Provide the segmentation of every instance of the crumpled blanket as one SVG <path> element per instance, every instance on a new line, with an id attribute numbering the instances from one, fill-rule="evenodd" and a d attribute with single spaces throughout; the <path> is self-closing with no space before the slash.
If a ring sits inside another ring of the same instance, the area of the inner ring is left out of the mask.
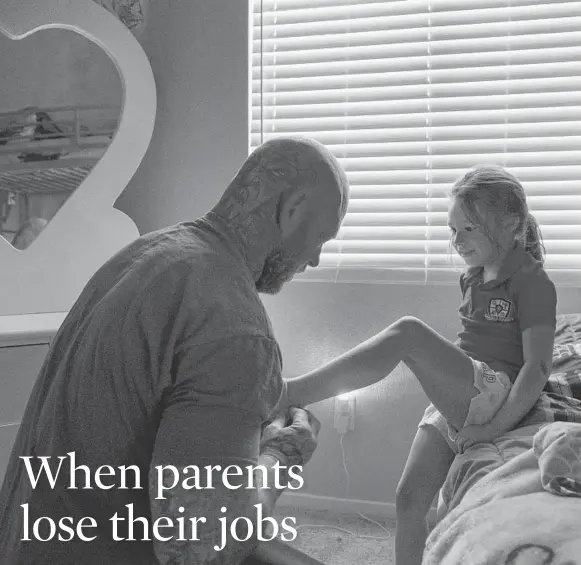
<path id="1" fill-rule="evenodd" d="M 564 496 L 574 496 L 581 497 L 581 425 L 569 424 L 558 422 L 540 429 L 533 438 L 533 449 L 538 461 L 543 488 L 549 492 Z"/>
<path id="2" fill-rule="evenodd" d="M 490 443 L 475 445 L 456 458 L 443 489 L 447 512 L 428 537 L 422 565 L 581 565 L 581 423 L 557 422 L 532 428 L 532 432 L 526 438 L 526 430 L 518 430 L 505 435 Z"/>

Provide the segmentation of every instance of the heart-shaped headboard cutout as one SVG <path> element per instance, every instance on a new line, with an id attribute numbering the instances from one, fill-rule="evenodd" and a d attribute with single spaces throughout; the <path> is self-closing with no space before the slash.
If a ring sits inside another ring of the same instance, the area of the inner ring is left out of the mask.
<path id="1" fill-rule="evenodd" d="M 136 226 L 130 218 L 113 207 L 115 202 L 137 169 L 147 150 L 153 132 L 156 112 L 156 91 L 152 69 L 142 48 L 131 32 L 114 16 L 91 0 L 1 0 L 0 5 L 0 32 L 14 40 L 19 40 L 41 30 L 59 28 L 79 33 L 103 49 L 116 66 L 122 83 L 123 99 L 118 128 L 107 151 L 43 231 L 41 237 L 26 251 L 17 250 L 0 237 L 0 262 L 2 275 L 0 287 L 0 315 L 10 315 L 68 311 L 89 279 L 102 264 L 122 247 L 139 235 Z"/>

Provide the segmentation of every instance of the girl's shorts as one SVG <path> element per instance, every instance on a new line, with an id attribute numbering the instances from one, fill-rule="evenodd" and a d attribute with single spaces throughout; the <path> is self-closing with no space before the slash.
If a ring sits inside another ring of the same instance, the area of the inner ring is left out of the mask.
<path id="1" fill-rule="evenodd" d="M 490 422 L 504 403 L 509 395 L 512 385 L 510 378 L 506 373 L 493 370 L 484 363 L 473 359 L 474 373 L 474 386 L 480 392 L 472 398 L 463 427 L 470 425 L 483 425 Z M 459 431 L 449 424 L 438 410 L 431 403 L 425 411 L 418 427 L 432 425 L 442 434 L 455 453 L 462 453 L 472 442 L 459 437 Z"/>

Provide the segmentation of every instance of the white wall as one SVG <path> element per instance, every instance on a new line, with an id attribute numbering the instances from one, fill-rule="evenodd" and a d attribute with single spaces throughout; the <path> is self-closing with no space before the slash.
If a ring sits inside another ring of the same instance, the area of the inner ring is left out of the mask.
<path id="1" fill-rule="evenodd" d="M 157 83 L 159 100 L 157 124 L 152 143 L 140 169 L 118 202 L 118 207 L 133 217 L 142 233 L 200 215 L 213 205 L 246 156 L 248 116 L 247 6 L 244 0 L 157 0 L 152 5 L 148 25 L 141 39 L 152 65 Z M 402 315 L 408 314 L 420 317 L 446 336 L 453 337 L 457 329 L 458 291 L 456 287 L 303 283 L 290 283 L 280 295 L 264 299 L 283 351 L 285 374 L 293 376 L 309 370 L 362 341 Z M 418 421 L 427 403 L 426 398 L 410 373 L 397 370 L 385 382 L 357 394 L 356 430 L 345 438 L 348 469 L 351 475 L 351 498 L 393 503 L 395 490 Z M 330 401 L 314 408 L 323 425 L 319 448 L 306 471 L 306 492 L 328 496 L 343 497 L 346 484 L 338 438 L 332 427 L 332 411 Z M 568 289 L 559 292 L 560 311 L 581 311 L 581 289 Z"/>
<path id="2" fill-rule="evenodd" d="M 158 105 L 156 126 L 148 153 L 128 188 L 118 201 L 118 207 L 131 215 L 143 233 L 178 221 L 189 220 L 202 214 L 212 207 L 247 155 L 247 109 L 248 105 L 247 82 L 248 73 L 247 48 L 247 9 L 245 0 L 157 0 L 151 4 L 147 23 L 140 40 L 151 62 L 158 89 Z"/>

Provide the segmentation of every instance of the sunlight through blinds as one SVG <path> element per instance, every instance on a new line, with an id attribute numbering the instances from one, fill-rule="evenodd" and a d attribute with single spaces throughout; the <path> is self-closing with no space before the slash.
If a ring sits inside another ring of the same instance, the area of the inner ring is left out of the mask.
<path id="1" fill-rule="evenodd" d="M 556 284 L 581 286 L 581 1 L 525 0 L 406 0 L 402 1 L 294 0 L 253 0 L 250 151 L 268 139 L 282 135 L 307 135 L 327 145 L 345 167 L 351 186 L 351 202 L 338 237 L 324 246 L 320 266 L 301 275 L 296 279 L 359 282 L 456 283 L 464 263 L 450 253 L 447 223 L 448 191 L 456 179 L 475 164 L 498 163 L 522 181 L 531 211 L 540 223 L 547 252 L 546 267 Z"/>

